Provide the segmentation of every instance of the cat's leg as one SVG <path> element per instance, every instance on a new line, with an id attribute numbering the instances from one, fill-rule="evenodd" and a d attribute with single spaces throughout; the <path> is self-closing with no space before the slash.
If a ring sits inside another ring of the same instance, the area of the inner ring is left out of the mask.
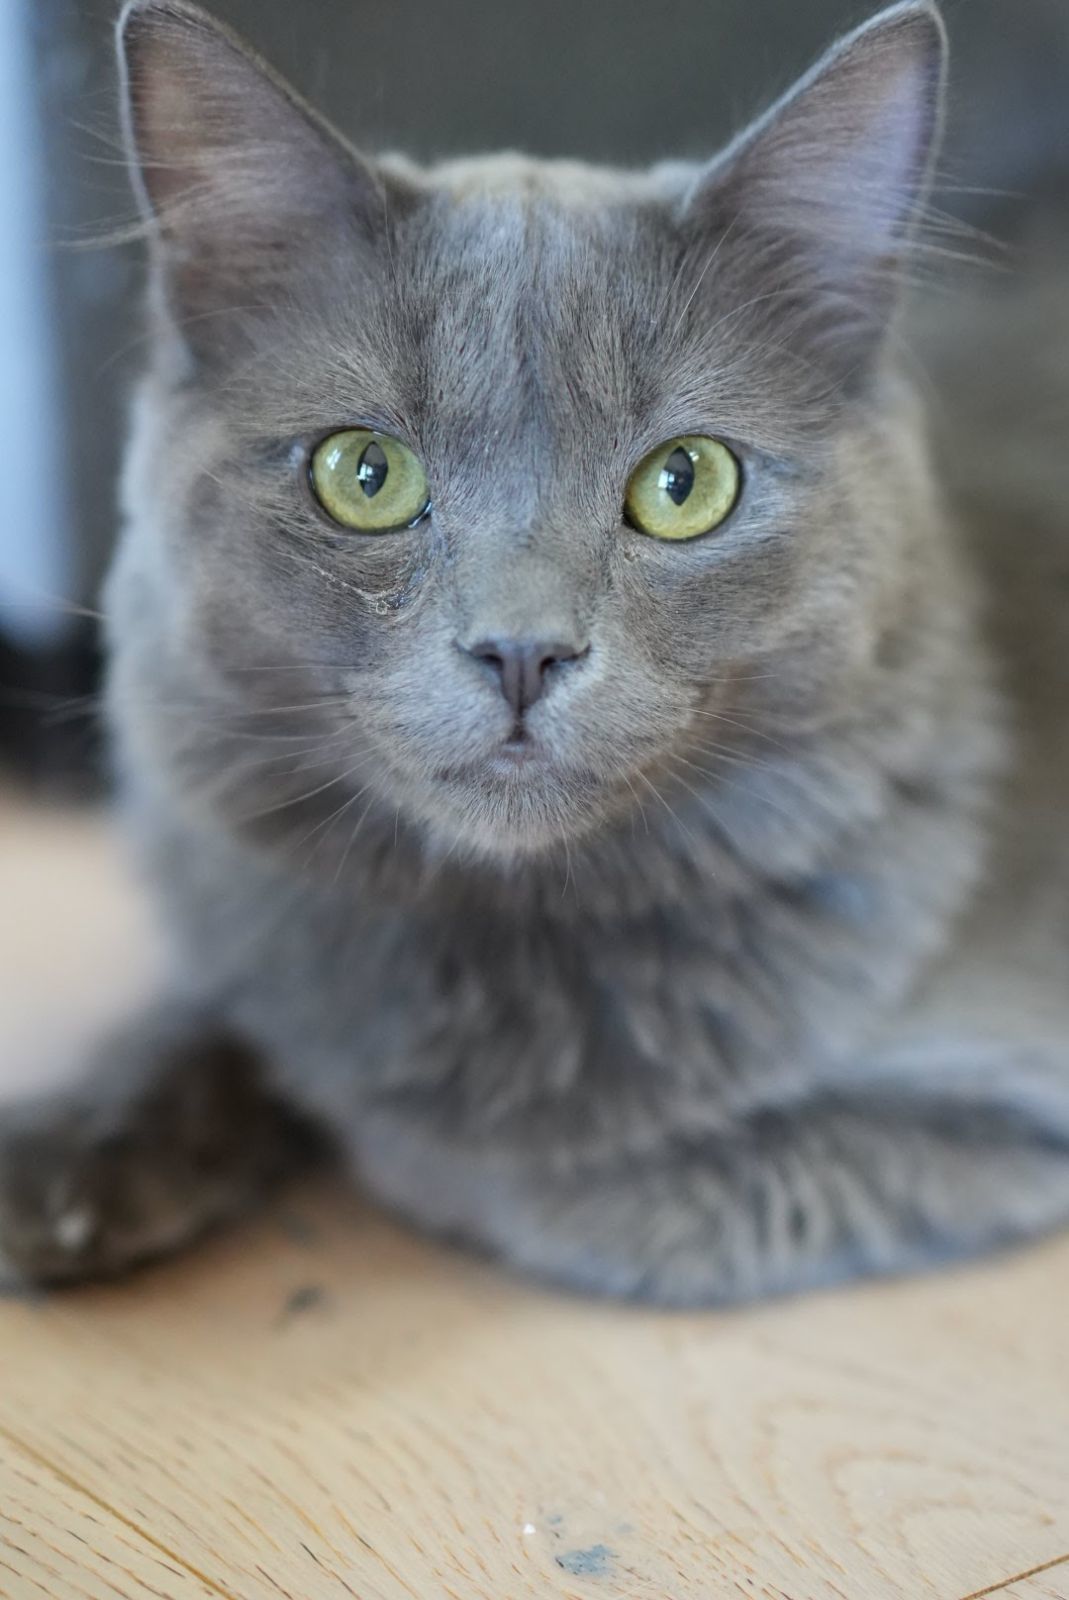
<path id="1" fill-rule="evenodd" d="M 583 1289 L 676 1304 L 721 1303 L 815 1286 L 866 1273 L 898 1272 L 980 1252 L 1069 1222 L 1069 1046 L 1061 1063 L 1021 1056 L 1008 1046 L 953 1044 L 911 1045 L 907 1061 L 888 1056 L 844 1083 L 791 1106 L 762 1110 L 730 1127 L 704 1133 L 679 1131 L 612 1154 L 593 1133 L 587 1150 L 575 1129 L 598 1126 L 597 1107 L 567 1106 L 555 1137 L 544 1128 L 535 1146 L 452 1138 L 399 1117 L 377 1117 L 366 1127 L 358 1158 L 373 1188 L 391 1204 L 424 1224 L 498 1254 L 526 1272 Z"/>
<path id="2" fill-rule="evenodd" d="M 111 1275 L 171 1251 L 254 1202 L 272 1182 L 308 1156 L 312 1136 L 265 1088 L 255 1055 L 202 1013 L 176 1004 L 160 1006 L 138 1017 L 102 1045 L 93 1066 L 76 1088 L 52 1096 L 0 1108 L 0 1284 L 57 1283 Z"/>

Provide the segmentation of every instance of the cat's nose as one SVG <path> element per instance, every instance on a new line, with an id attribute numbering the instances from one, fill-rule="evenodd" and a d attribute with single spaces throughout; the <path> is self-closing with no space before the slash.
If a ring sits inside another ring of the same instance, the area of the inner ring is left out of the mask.
<path id="1" fill-rule="evenodd" d="M 477 660 L 483 662 L 496 673 L 501 692 L 518 720 L 540 698 L 554 669 L 565 663 L 576 660 L 587 653 L 587 647 L 578 647 L 569 643 L 531 638 L 489 638 L 461 647 Z"/>

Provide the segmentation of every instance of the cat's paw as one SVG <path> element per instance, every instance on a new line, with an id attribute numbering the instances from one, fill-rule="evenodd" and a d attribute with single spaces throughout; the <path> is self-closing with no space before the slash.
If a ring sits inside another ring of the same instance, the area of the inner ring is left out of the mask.
<path id="1" fill-rule="evenodd" d="M 114 1232 L 94 1190 L 95 1175 L 76 1139 L 52 1136 L 44 1139 L 26 1130 L 5 1130 L 0 1142 L 0 1292 L 12 1296 L 38 1285 L 67 1282 L 100 1274 L 102 1253 L 115 1256 Z"/>
<path id="2" fill-rule="evenodd" d="M 308 1158 L 314 1144 L 307 1130 L 264 1092 L 255 1060 L 234 1042 L 187 1027 L 171 1013 L 155 1013 L 132 1025 L 77 1093 L 10 1109 L 0 1116 L 0 1287 L 61 1284 L 112 1276 L 173 1251 L 217 1223 L 245 1209 L 277 1178 Z"/>
<path id="3" fill-rule="evenodd" d="M 27 1285 L 52 1285 L 115 1275 L 133 1265 L 172 1250 L 200 1231 L 211 1218 L 230 1207 L 221 1181 L 176 1171 L 174 1153 L 151 1143 L 138 1144 L 136 1134 L 85 1139 L 74 1117 L 60 1116 L 53 1125 L 4 1131 L 0 1139 L 0 1285 L 9 1293 Z"/>

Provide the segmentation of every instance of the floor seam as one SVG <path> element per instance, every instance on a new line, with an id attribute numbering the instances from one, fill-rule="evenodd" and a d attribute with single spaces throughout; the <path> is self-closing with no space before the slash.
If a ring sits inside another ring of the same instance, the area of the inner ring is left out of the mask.
<path id="1" fill-rule="evenodd" d="M 981 1600 L 1009 1587 L 1014 1584 L 1048 1572 L 1061 1565 L 1069 1563 L 1069 1552 L 1016 1573 L 1004 1579 L 963 1596 L 960 1600 Z"/>
<path id="2" fill-rule="evenodd" d="M 230 1590 L 225 1588 L 131 1518 L 115 1507 L 1 1422 L 0 1436 L 14 1449 L 44 1469 L 128 1530 L 132 1532 L 177 1566 L 183 1569 L 209 1592 L 223 1600 L 239 1600 Z"/>

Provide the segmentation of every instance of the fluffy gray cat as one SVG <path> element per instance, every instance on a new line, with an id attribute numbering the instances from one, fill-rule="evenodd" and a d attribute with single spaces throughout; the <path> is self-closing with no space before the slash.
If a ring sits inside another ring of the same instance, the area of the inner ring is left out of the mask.
<path id="1" fill-rule="evenodd" d="M 373 1194 L 410 1219 L 560 1284 L 675 1303 L 716 1302 L 930 1263 L 1026 1236 L 1069 1218 L 1069 920 L 1065 889 L 1066 553 L 977 496 L 995 536 L 963 538 L 930 466 L 930 430 L 890 338 L 937 138 L 945 41 L 936 11 L 922 0 L 894 7 L 839 44 L 793 91 L 708 165 L 670 164 L 639 174 L 504 156 L 432 167 L 358 157 L 223 29 L 180 0 L 134 0 L 121 25 L 131 157 L 150 235 L 153 356 L 139 395 L 125 481 L 126 527 L 107 595 L 111 716 L 125 808 L 173 943 L 174 993 L 105 1047 L 84 1089 L 10 1114 L 0 1136 L 0 1248 L 14 1274 L 53 1281 L 114 1272 L 176 1246 L 248 1203 L 326 1134 Z"/>

